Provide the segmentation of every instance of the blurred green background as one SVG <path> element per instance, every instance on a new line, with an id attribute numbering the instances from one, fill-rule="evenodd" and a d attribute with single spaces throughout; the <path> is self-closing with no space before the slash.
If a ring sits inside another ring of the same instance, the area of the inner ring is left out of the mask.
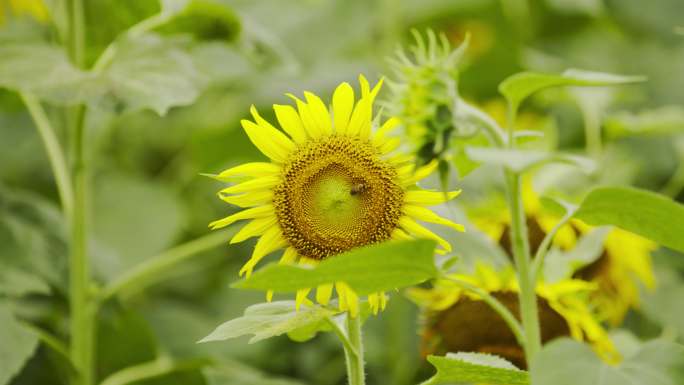
<path id="1" fill-rule="evenodd" d="M 386 58 L 399 46 L 411 42 L 410 29 L 442 31 L 455 46 L 470 32 L 473 38 L 460 75 L 459 93 L 494 114 L 500 113 L 502 103 L 496 85 L 507 76 L 525 69 L 556 73 L 568 68 L 648 76 L 648 82 L 609 93 L 596 91 L 578 104 L 572 93 L 545 92 L 524 107 L 523 112 L 539 117 L 551 128 L 552 147 L 581 151 L 584 147 L 584 120 L 589 112 L 601 116 L 605 146 L 600 180 L 592 182 L 634 185 L 682 198 L 684 147 L 684 40 L 684 4 L 677 0 L 564 0 L 374 0 L 222 1 L 222 7 L 197 11 L 205 18 L 180 20 L 158 31 L 177 38 L 198 72 L 187 92 L 202 91 L 192 105 L 173 108 L 163 118 L 150 111 L 127 110 L 115 105 L 104 106 L 89 116 L 87 149 L 92 171 L 90 245 L 96 278 L 103 283 L 168 248 L 208 234 L 207 223 L 234 210 L 215 198 L 220 184 L 200 175 L 261 157 L 238 125 L 253 103 L 271 120 L 270 105 L 289 103 L 283 93 L 310 90 L 326 99 L 340 81 L 354 82 L 360 72 L 374 81 L 384 74 L 392 78 Z M 301 384 L 337 385 L 345 382 L 343 351 L 332 335 L 321 335 L 301 345 L 281 337 L 249 345 L 246 338 L 222 343 L 194 344 L 218 324 L 241 314 L 246 305 L 264 301 L 261 295 L 229 288 L 254 243 L 228 246 L 228 236 L 223 244 L 172 270 L 145 291 L 133 292 L 103 308 L 98 337 L 98 373 L 100 378 L 131 364 L 149 361 L 164 353 L 175 358 L 212 358 L 226 363 L 223 373 L 194 369 L 139 383 L 148 385 Z M 17 315 L 64 336 L 66 332 L 67 249 L 64 223 L 59 213 L 57 192 L 41 141 L 23 104 L 15 92 L 0 89 L 0 287 Z M 366 329 L 369 384 L 414 384 L 432 372 L 418 354 L 418 309 L 398 293 L 393 293 L 387 311 L 371 319 Z M 684 258 L 673 251 L 658 250 L 655 260 L 661 283 L 640 311 L 629 315 L 625 327 L 641 337 L 654 337 L 664 332 L 684 336 L 682 297 L 684 293 Z M 92 62 L 121 31 L 158 11 L 157 0 L 87 0 L 87 57 Z M 53 352 L 41 345 L 12 384 L 62 384 L 68 371 Z M 1 30 L 4 37 L 53 39 L 46 22 L 25 17 L 7 21 Z M 462 203 L 479 199 L 487 190 L 478 182 L 490 175 L 484 170 L 456 183 L 465 190 Z M 54 122 L 65 122 L 57 109 L 47 110 Z M 57 125 L 61 141 L 66 142 L 65 128 Z M 31 277 L 9 276 L 8 271 L 23 272 Z"/>

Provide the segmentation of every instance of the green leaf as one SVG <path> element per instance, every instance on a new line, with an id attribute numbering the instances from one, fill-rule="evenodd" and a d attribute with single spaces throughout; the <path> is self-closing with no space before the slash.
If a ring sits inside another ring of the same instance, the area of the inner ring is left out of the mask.
<path id="1" fill-rule="evenodd" d="M 243 316 L 224 323 L 219 326 L 211 333 L 198 342 L 220 341 L 239 337 L 250 334 L 254 335 L 248 343 L 254 343 L 264 339 L 280 335 L 313 325 L 318 325 L 328 317 L 335 315 L 334 311 L 316 305 L 310 306 L 302 305 L 300 309 L 296 310 L 294 301 L 277 301 L 277 302 L 257 304 L 251 306 L 246 309 Z"/>
<path id="2" fill-rule="evenodd" d="M 603 243 L 607 234 L 611 229 L 608 227 L 601 227 L 594 230 L 580 239 L 573 249 L 566 252 L 556 249 L 552 250 L 547 256 L 543 264 L 544 272 L 544 277 L 547 282 L 556 282 L 561 279 L 568 278 L 579 269 L 592 263 L 600 257 L 604 250 Z"/>
<path id="3" fill-rule="evenodd" d="M 241 26 L 238 18 L 234 11 L 225 4 L 220 3 L 213 0 L 193 0 L 190 4 L 184 7 L 181 12 L 174 17 L 173 20 L 156 31 L 166 33 L 185 33 L 190 34 L 198 40 L 230 41 L 236 38 L 239 34 Z"/>
<path id="4" fill-rule="evenodd" d="M 506 98 L 513 109 L 516 110 L 525 99 L 534 93 L 549 87 L 568 86 L 607 86 L 642 82 L 646 78 L 639 76 L 627 76 L 573 69 L 568 69 L 560 75 L 529 72 L 525 72 L 514 74 L 503 81 L 499 86 L 499 92 Z"/>
<path id="5" fill-rule="evenodd" d="M 608 225 L 613 225 L 642 236 L 675 250 L 684 251 L 684 206 L 662 195 L 639 189 L 623 187 L 600 187 L 591 191 L 581 204 L 579 209 L 575 216 L 588 224 L 597 226 Z"/>
<path id="6" fill-rule="evenodd" d="M 87 86 L 94 79 L 93 75 L 79 70 L 72 65 L 61 47 L 40 43 L 24 44 L 8 44 L 0 45 L 0 86 L 17 91 L 24 91 L 34 93 L 40 97 L 56 104 L 68 105 L 82 102 L 97 96 L 97 90 Z"/>
<path id="7" fill-rule="evenodd" d="M 270 290 L 277 292 L 295 292 L 300 289 L 315 287 L 319 285 L 342 281 L 346 283 L 360 295 L 389 290 L 417 284 L 435 276 L 437 272 L 434 262 L 434 254 L 435 242 L 428 240 L 414 240 L 410 241 L 392 241 L 356 249 L 325 260 L 313 268 L 308 268 L 290 265 L 271 264 L 256 272 L 249 278 L 235 283 L 234 287 L 245 289 Z"/>
<path id="8" fill-rule="evenodd" d="M 37 336 L 27 330 L 16 320 L 5 302 L 0 302 L 0 333 L 0 385 L 5 385 L 19 372 L 26 362 L 33 354 L 37 346 L 38 342 Z"/>
<path id="9" fill-rule="evenodd" d="M 611 365 L 604 362 L 594 353 L 588 345 L 565 338 L 554 341 L 545 346 L 532 362 L 530 375 L 533 385 L 574 385 L 581 384 L 604 385 L 674 385 L 678 383 L 674 376 L 674 370 L 684 362 L 684 346 L 661 340 L 656 340 L 645 343 L 639 349 L 628 356 L 618 365 Z"/>
<path id="10" fill-rule="evenodd" d="M 480 353 L 470 353 L 460 352 L 458 353 L 448 353 L 446 357 L 434 356 L 428 356 L 428 360 L 437 370 L 437 374 L 424 383 L 429 384 L 476 383 L 485 383 L 493 385 L 527 385 L 530 383 L 528 373 L 517 368 L 512 364 L 506 360 L 500 357 L 492 355 Z"/>
<path id="11" fill-rule="evenodd" d="M 5 262 L 0 260 L 0 294 L 2 294 L 13 297 L 20 297 L 29 294 L 50 294 L 50 288 L 45 281 L 38 276 L 10 266 L 6 266 Z"/>
<path id="12" fill-rule="evenodd" d="M 121 41 L 118 47 L 117 52 L 110 65 L 102 74 L 109 85 L 109 95 L 122 102 L 128 110 L 151 109 L 164 116 L 170 107 L 188 105 L 197 99 L 203 86 L 204 80 L 195 67 L 192 58 L 179 47 L 176 41 L 162 38 L 156 35 L 144 35 L 135 38 L 131 38 Z"/>
<path id="13" fill-rule="evenodd" d="M 479 147 L 468 147 L 466 150 L 467 155 L 473 160 L 478 162 L 503 166 L 515 172 L 522 172 L 534 167 L 549 163 L 567 163 L 575 165 L 581 168 L 585 172 L 590 173 L 594 171 L 596 167 L 594 161 L 585 157 L 567 154 L 533 150 L 506 149 Z"/>

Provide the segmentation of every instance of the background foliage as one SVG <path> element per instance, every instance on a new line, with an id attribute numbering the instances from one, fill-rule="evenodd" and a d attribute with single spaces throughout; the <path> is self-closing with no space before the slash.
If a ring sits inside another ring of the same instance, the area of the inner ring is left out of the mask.
<path id="1" fill-rule="evenodd" d="M 455 45 L 470 31 L 472 40 L 459 80 L 459 94 L 497 116 L 505 113 L 497 85 L 509 75 L 524 70 L 559 73 L 569 68 L 644 75 L 649 81 L 612 91 L 548 91 L 536 95 L 522 106 L 521 113 L 542 121 L 551 148 L 582 152 L 586 120 L 596 116 L 605 134 L 597 179 L 588 183 L 637 186 L 684 200 L 684 38 L 674 27 L 683 25 L 680 0 L 655 0 L 646 7 L 638 0 L 501 0 L 377 0 L 314 0 L 276 1 L 220 0 L 219 5 L 190 7 L 181 18 L 157 31 L 162 36 L 119 36 L 127 28 L 160 11 L 157 0 L 103 0 L 86 2 L 86 60 L 92 64 L 115 38 L 119 48 L 109 67 L 95 77 L 70 68 L 65 55 L 53 45 L 56 32 L 41 21 L 26 17 L 5 20 L 0 35 L 0 119 L 0 385 L 63 384 L 71 371 L 64 358 L 25 323 L 37 325 L 63 340 L 68 330 L 66 225 L 58 209 L 59 198 L 42 144 L 19 96 L 8 88 L 29 90 L 50 101 L 48 112 L 63 143 L 67 141 L 66 117 L 54 106 L 76 100 L 92 102 L 97 107 L 88 120 L 87 155 L 91 160 L 93 225 L 88 236 L 97 281 L 106 283 L 173 246 L 208 234 L 207 223 L 231 210 L 213 196 L 220 184 L 200 176 L 260 157 L 238 125 L 252 103 L 265 107 L 285 101 L 284 92 L 308 90 L 327 96 L 338 82 L 354 80 L 359 72 L 375 78 L 390 71 L 386 59 L 397 45 L 410 41 L 410 28 L 430 28 L 444 32 Z M 123 295 L 107 303 L 99 318 L 97 377 L 102 379 L 124 367 L 148 362 L 155 369 L 176 365 L 176 372 L 136 383 L 148 385 L 307 384 L 344 384 L 344 357 L 332 334 L 324 334 L 299 345 L 283 336 L 247 345 L 247 338 L 226 343 L 194 344 L 223 320 L 239 317 L 247 306 L 263 300 L 261 294 L 229 288 L 252 245 L 227 245 L 228 235 L 222 234 L 208 240 L 220 246 L 149 278 L 144 287 L 126 287 Z M 390 307 L 379 317 L 370 317 L 366 331 L 368 381 L 372 384 L 415 384 L 434 371 L 418 354 L 418 320 L 416 307 L 399 295 L 392 295 Z M 659 286 L 646 294 L 641 309 L 630 313 L 623 327 L 627 342 L 662 335 L 683 341 L 684 255 L 664 246 L 654 253 Z M 450 181 L 464 189 L 462 204 L 473 204 L 498 187 L 483 182 L 492 179 L 493 170 L 483 166 L 464 179 Z M 472 232 L 452 237 L 462 260 L 485 253 L 494 257 L 502 252 Z M 550 184 L 583 186 L 582 176 L 557 173 L 547 175 Z M 564 357 L 583 347 L 557 345 L 549 354 Z M 663 243 L 676 248 L 682 235 L 668 234 Z M 587 354 L 587 367 L 602 365 Z M 594 210 L 584 215 L 602 221 Z M 164 2 L 172 11 L 173 0 Z"/>

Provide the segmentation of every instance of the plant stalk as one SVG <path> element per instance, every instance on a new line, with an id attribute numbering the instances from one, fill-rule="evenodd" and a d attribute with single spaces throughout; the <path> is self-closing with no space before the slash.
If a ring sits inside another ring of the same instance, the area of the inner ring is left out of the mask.
<path id="1" fill-rule="evenodd" d="M 70 116 L 72 156 L 73 196 L 73 207 L 70 226 L 70 285 L 69 289 L 70 305 L 70 355 L 77 372 L 71 381 L 75 385 L 92 385 L 94 372 L 95 304 L 89 291 L 91 287 L 90 266 L 87 250 L 87 177 L 84 151 L 84 125 L 86 110 L 84 105 L 75 106 Z M 85 19 L 83 0 L 68 0 L 67 11 L 69 23 L 67 45 L 70 58 L 76 67 L 85 68 Z"/>
<path id="2" fill-rule="evenodd" d="M 521 320 L 523 325 L 525 341 L 524 348 L 528 366 L 541 348 L 541 340 L 535 288 L 536 280 L 530 268 L 530 252 L 525 214 L 522 201 L 520 175 L 507 169 L 505 173 L 508 203 L 511 216 L 511 241 L 518 278 L 519 286 L 519 301 Z"/>
<path id="3" fill-rule="evenodd" d="M 33 94 L 22 92 L 20 95 L 32 119 L 43 142 L 54 176 L 63 211 L 68 224 L 71 220 L 73 205 L 73 192 L 71 183 L 71 179 L 67 163 L 61 146 L 53 128 L 40 102 Z"/>
<path id="4" fill-rule="evenodd" d="M 354 350 L 349 349 L 345 347 L 345 355 L 347 367 L 348 383 L 350 385 L 365 385 L 364 358 L 361 324 L 362 324 L 360 314 L 352 318 L 349 314 L 346 321 L 348 339 Z"/>

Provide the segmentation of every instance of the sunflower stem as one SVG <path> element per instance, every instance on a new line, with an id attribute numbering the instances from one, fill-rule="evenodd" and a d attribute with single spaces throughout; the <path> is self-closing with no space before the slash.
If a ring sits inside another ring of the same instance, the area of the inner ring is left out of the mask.
<path id="1" fill-rule="evenodd" d="M 345 355 L 347 367 L 348 383 L 350 385 L 365 385 L 364 357 L 361 326 L 362 322 L 360 316 L 352 317 L 348 314 L 346 321 L 347 335 L 349 341 L 352 349 L 345 347 Z"/>
<path id="2" fill-rule="evenodd" d="M 84 151 L 84 136 L 85 106 L 79 105 L 74 108 L 70 116 L 72 153 L 73 199 L 70 228 L 70 284 L 69 288 L 70 308 L 70 355 L 77 372 L 72 379 L 73 385 L 92 385 L 94 372 L 94 348 L 96 307 L 89 291 L 91 287 L 90 265 L 87 253 L 86 211 L 87 179 Z M 85 64 L 84 48 L 85 44 L 85 14 L 82 0 L 69 0 L 67 4 L 68 26 L 67 48 L 70 58 L 76 67 L 84 68 Z"/>

